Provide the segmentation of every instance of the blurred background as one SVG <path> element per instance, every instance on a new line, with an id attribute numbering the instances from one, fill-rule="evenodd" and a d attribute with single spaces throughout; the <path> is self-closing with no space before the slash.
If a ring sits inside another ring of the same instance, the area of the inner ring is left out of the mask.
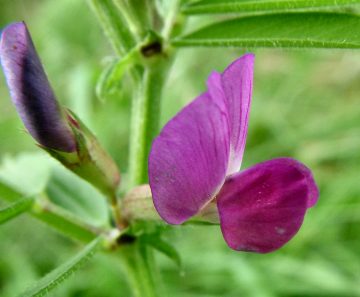
<path id="1" fill-rule="evenodd" d="M 243 164 L 244 168 L 273 157 L 288 156 L 299 159 L 313 170 L 321 192 L 319 203 L 308 212 L 303 226 L 297 236 L 281 250 L 265 255 L 235 252 L 229 249 L 222 238 L 219 227 L 197 226 L 176 227 L 164 235 L 175 244 L 183 260 L 183 267 L 180 271 L 175 264 L 162 255 L 157 254 L 164 280 L 164 286 L 168 296 L 201 297 L 226 297 L 251 296 L 256 297 L 345 296 L 360 296 L 360 53 L 349 50 L 306 50 L 260 49 L 255 51 L 256 56 L 254 92 L 247 145 Z M 130 96 L 126 89 L 115 93 L 107 98 L 97 98 L 95 91 L 96 82 L 105 66 L 112 58 L 112 49 L 103 34 L 97 21 L 84 0 L 0 0 L 0 28 L 13 21 L 26 20 L 36 46 L 59 100 L 74 111 L 95 133 L 119 165 L 125 178 L 127 170 Z M 47 184 L 51 176 L 57 176 L 58 188 L 54 195 L 65 195 L 70 202 L 73 194 L 84 188 L 84 196 L 91 196 L 98 212 L 93 215 L 85 214 L 89 220 L 95 217 L 100 221 L 107 215 L 100 196 L 90 187 L 70 174 L 66 175 L 62 168 L 36 147 L 30 136 L 26 133 L 10 101 L 3 74 L 0 72 L 0 180 L 13 185 L 26 194 L 30 194 Z M 81 245 L 70 240 L 29 216 L 25 215 L 0 227 L 0 297 L 15 296 L 31 283 L 69 258 L 81 249 Z M 221 71 L 233 60 L 246 51 L 239 49 L 184 49 L 179 52 L 164 92 L 162 124 L 166 123 L 178 110 L 205 89 L 205 81 L 211 70 Z M 50 296 L 92 296 L 96 297 L 131 296 L 120 261 L 111 254 L 99 254 L 81 271 Z M 81 203 L 77 200 L 78 213 L 84 213 Z M 200 22 L 195 17 L 191 22 Z M 0 207 L 6 204 L 0 200 Z"/>

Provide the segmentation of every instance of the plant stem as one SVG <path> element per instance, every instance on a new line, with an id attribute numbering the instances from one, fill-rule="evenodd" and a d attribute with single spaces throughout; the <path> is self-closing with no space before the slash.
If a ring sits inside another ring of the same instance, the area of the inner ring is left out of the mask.
<path id="1" fill-rule="evenodd" d="M 133 291 L 133 297 L 157 297 L 161 296 L 159 289 L 159 282 L 157 278 L 156 274 L 154 270 L 153 259 L 152 251 L 150 247 L 143 244 L 141 240 L 137 240 L 133 243 L 129 244 L 125 244 L 120 247 L 120 255 L 126 271 L 126 275 L 128 276 L 129 282 Z"/>
<path id="2" fill-rule="evenodd" d="M 164 65 L 160 65 L 156 64 L 145 69 L 142 81 L 138 88 L 137 95 L 133 100 L 131 129 L 129 171 L 129 188 L 142 184 L 147 182 L 147 159 L 153 138 L 157 135 L 159 128 L 159 120 L 162 88 L 164 81 L 166 69 Z"/>

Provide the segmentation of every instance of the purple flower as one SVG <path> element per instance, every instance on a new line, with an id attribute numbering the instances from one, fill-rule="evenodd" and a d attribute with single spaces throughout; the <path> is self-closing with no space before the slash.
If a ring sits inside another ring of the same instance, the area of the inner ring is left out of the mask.
<path id="1" fill-rule="evenodd" d="M 21 22 L 11 24 L 2 31 L 0 45 L 0 58 L 10 92 L 12 100 L 23 122 L 29 132 L 38 143 L 46 148 L 49 148 L 65 152 L 72 152 L 76 150 L 76 141 L 63 113 L 57 102 L 34 46 L 25 23 Z"/>
<path id="2" fill-rule="evenodd" d="M 238 250 L 265 253 L 278 249 L 291 239 L 298 231 L 303 221 L 307 209 L 316 203 L 319 193 L 310 170 L 298 161 L 288 158 L 279 158 L 261 163 L 243 171 L 237 172 L 240 168 L 246 140 L 252 90 L 254 54 L 246 54 L 232 63 L 222 74 L 215 72 L 211 73 L 207 82 L 208 90 L 193 101 L 168 122 L 153 143 L 149 159 L 149 180 L 155 206 L 162 219 L 171 224 L 181 224 L 193 216 L 205 210 L 210 203 L 216 203 L 222 232 L 226 242 L 231 248 Z"/>

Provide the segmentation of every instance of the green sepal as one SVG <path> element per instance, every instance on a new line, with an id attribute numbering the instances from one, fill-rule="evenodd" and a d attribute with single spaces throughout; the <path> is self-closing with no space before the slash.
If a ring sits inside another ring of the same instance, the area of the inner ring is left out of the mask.
<path id="1" fill-rule="evenodd" d="M 164 222 L 165 221 L 159 221 L 138 220 L 131 222 L 131 223 L 123 233 L 124 234 L 136 237 L 139 237 L 145 235 L 158 235 L 162 233 L 164 231 L 170 228 L 171 227 Z"/>
<path id="2" fill-rule="evenodd" d="M 133 66 L 137 64 L 140 59 L 140 53 L 137 47 L 135 47 L 122 57 L 112 62 L 108 66 L 103 72 L 100 77 L 96 86 L 96 93 L 99 98 L 103 99 L 109 94 L 113 94 L 116 90 L 121 89 L 121 85 L 122 79 L 126 72 Z"/>
<path id="3" fill-rule="evenodd" d="M 113 199 L 116 193 L 120 180 L 120 173 L 115 163 L 105 150 L 101 146 L 94 135 L 91 132 L 70 110 L 67 110 L 68 120 L 70 126 L 75 136 L 77 145 L 77 149 L 75 152 L 67 153 L 43 147 L 50 155 L 62 163 L 67 168 L 94 186 L 107 197 Z"/>

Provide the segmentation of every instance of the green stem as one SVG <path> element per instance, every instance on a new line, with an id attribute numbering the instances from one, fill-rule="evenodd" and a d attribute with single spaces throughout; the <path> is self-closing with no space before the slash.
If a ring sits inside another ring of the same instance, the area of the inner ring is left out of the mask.
<path id="1" fill-rule="evenodd" d="M 144 72 L 142 81 L 138 88 L 138 93 L 133 100 L 131 130 L 130 148 L 129 181 L 129 188 L 142 184 L 147 182 L 147 159 L 153 138 L 158 134 L 162 86 L 163 86 L 166 69 L 160 61 L 159 64 L 147 67 Z"/>
<path id="2" fill-rule="evenodd" d="M 158 297 L 162 295 L 159 291 L 159 282 L 157 274 L 154 270 L 153 256 L 151 248 L 143 244 L 140 239 L 130 244 L 125 244 L 120 247 L 120 253 L 122 261 L 124 265 L 129 282 L 133 291 L 133 297 Z"/>

